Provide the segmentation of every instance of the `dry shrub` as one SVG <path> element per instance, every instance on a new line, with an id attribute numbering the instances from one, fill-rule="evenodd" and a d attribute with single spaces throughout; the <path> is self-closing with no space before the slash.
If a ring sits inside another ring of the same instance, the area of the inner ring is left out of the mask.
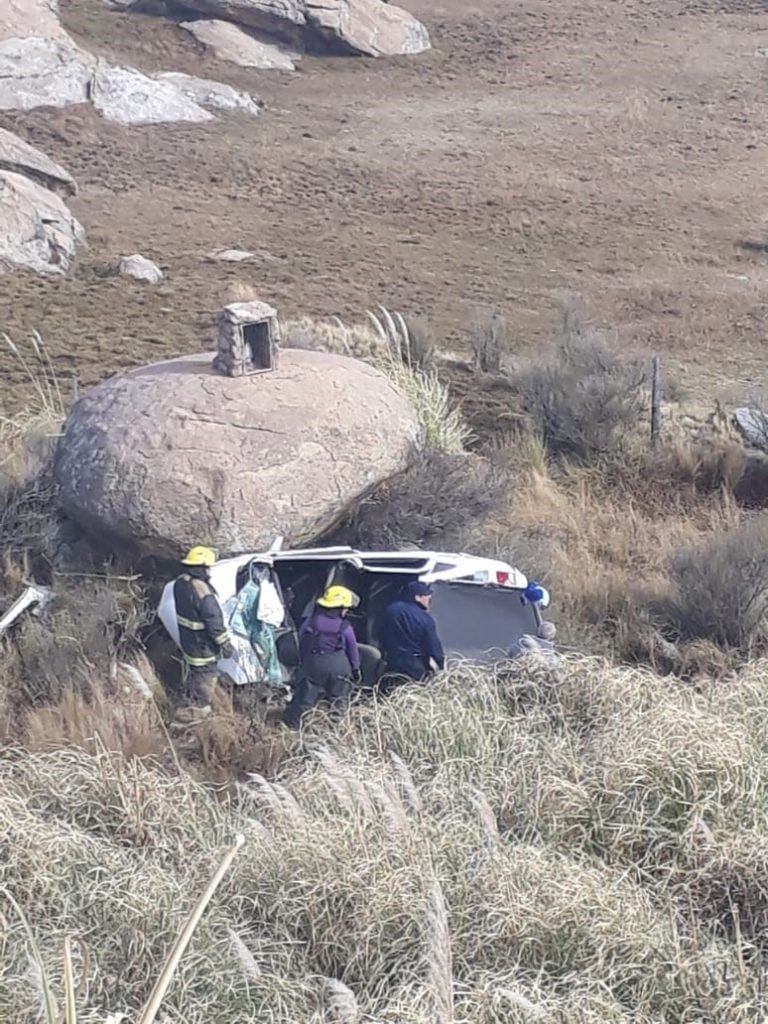
<path id="1" fill-rule="evenodd" d="M 297 320 L 289 320 L 281 323 L 282 346 L 289 349 L 313 350 L 351 356 L 356 358 L 370 360 L 382 355 L 387 351 L 387 343 L 370 325 L 362 324 L 347 326 L 339 320 L 325 321 L 304 317 Z"/>
<path id="2" fill-rule="evenodd" d="M 670 573 L 674 586 L 674 593 L 658 607 L 666 629 L 673 631 L 676 637 L 686 640 L 708 640 L 723 648 L 734 648 L 748 656 L 763 646 L 766 638 L 765 614 L 768 609 L 768 516 L 763 515 L 711 536 L 700 544 L 677 552 L 670 561 Z"/>
<path id="3" fill-rule="evenodd" d="M 505 360 L 513 349 L 513 338 L 511 328 L 507 320 L 498 313 L 494 313 L 488 317 L 481 319 L 471 327 L 468 338 L 472 356 L 472 362 L 475 369 L 483 373 L 499 373 L 502 369 Z"/>
<path id="4" fill-rule="evenodd" d="M 534 429 L 543 440 L 550 454 L 589 463 L 621 450 L 636 432 L 638 423 L 647 407 L 644 369 L 635 362 L 620 357 L 612 350 L 604 336 L 579 319 L 568 306 L 563 312 L 562 339 L 545 361 L 515 375 L 512 380 Z"/>
<path id="5" fill-rule="evenodd" d="M 426 371 L 433 371 L 436 367 L 437 347 L 433 328 L 428 318 L 421 315 L 404 316 L 407 334 L 407 349 L 401 352 L 401 357 L 410 365 Z"/>
<path id="6" fill-rule="evenodd" d="M 174 735 L 175 746 L 187 769 L 206 781 L 229 783 L 234 778 L 241 778 L 248 774 L 256 772 L 267 778 L 275 777 L 286 760 L 293 752 L 296 745 L 295 736 L 256 715 L 245 715 L 234 710 L 228 696 L 220 693 L 215 703 L 214 713 L 205 721 L 181 734 Z"/>
<path id="7" fill-rule="evenodd" d="M 0 599 L 7 601 L 15 598 L 24 579 L 34 579 L 40 583 L 50 583 L 52 566 L 59 539 L 59 515 L 57 505 L 58 492 L 51 469 L 47 467 L 31 478 L 0 488 L 0 548 L 2 555 L 0 562 Z"/>
<path id="8" fill-rule="evenodd" d="M 105 575 L 88 577 L 56 577 L 52 601 L 42 618 L 26 615 L 13 627 L 8 637 L 0 640 L 6 688 L 11 702 L 17 709 L 58 703 L 67 691 L 78 691 L 88 697 L 93 679 L 108 679 L 116 662 L 128 661 L 133 653 L 141 649 L 141 632 L 154 616 L 145 601 L 136 580 Z"/>
<path id="9" fill-rule="evenodd" d="M 500 500 L 505 488 L 505 476 L 491 461 L 472 454 L 445 454 L 429 449 L 415 453 L 412 463 L 406 471 L 386 482 L 361 502 L 350 519 L 334 536 L 335 541 L 363 548 L 441 547 L 462 549 L 471 545 L 474 525 L 488 517 Z"/>

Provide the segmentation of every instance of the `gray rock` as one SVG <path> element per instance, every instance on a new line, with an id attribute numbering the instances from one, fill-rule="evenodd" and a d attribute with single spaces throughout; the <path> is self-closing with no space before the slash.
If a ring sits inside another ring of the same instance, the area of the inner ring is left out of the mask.
<path id="1" fill-rule="evenodd" d="M 180 24 L 181 28 L 186 30 L 215 55 L 217 59 L 245 67 L 251 67 L 263 70 L 278 70 L 293 71 L 298 55 L 290 52 L 275 42 L 260 37 L 230 22 L 219 20 L 200 20 Z"/>
<path id="2" fill-rule="evenodd" d="M 90 56 L 71 44 L 53 39 L 32 37 L 23 39 L 13 38 L 0 42 L 0 109 L 26 110 L 41 106 L 60 107 L 88 102 L 93 65 Z"/>
<path id="3" fill-rule="evenodd" d="M 208 16 L 212 19 L 230 21 L 247 28 L 256 30 L 294 45 L 301 46 L 307 24 L 304 0 L 184 0 L 183 6 L 192 11 Z M 334 4 L 336 0 L 329 0 Z"/>
<path id="4" fill-rule="evenodd" d="M 172 87 L 194 104 L 219 110 L 234 111 L 240 110 L 254 116 L 259 114 L 258 102 L 249 94 L 239 91 L 228 85 L 179 73 L 169 72 L 154 76 L 158 82 Z"/>
<path id="5" fill-rule="evenodd" d="M 278 533 L 291 545 L 306 543 L 334 524 L 345 509 L 373 486 L 403 469 L 420 431 L 411 405 L 376 369 L 361 361 L 317 352 L 282 351 L 278 370 L 258 376 L 231 378 L 213 373 L 210 354 L 180 358 L 110 379 L 85 395 L 73 408 L 57 450 L 56 469 L 65 510 L 85 528 L 130 543 L 141 550 L 174 556 L 195 543 L 212 544 L 223 554 L 266 548 Z"/>
<path id="6" fill-rule="evenodd" d="M 67 270 L 74 256 L 77 243 L 83 236 L 82 227 L 72 215 L 60 196 L 22 175 L 2 170 L 0 174 L 0 272 L 21 268 L 43 273 L 60 273 Z"/>
<path id="7" fill-rule="evenodd" d="M 402 8 L 381 0 L 306 0 L 307 22 L 326 43 L 329 49 L 339 47 L 350 52 L 374 57 L 417 54 L 431 48 L 427 28 Z"/>
<path id="8" fill-rule="evenodd" d="M 761 450 L 768 451 L 768 415 L 757 408 L 742 407 L 734 410 L 733 417 L 735 424 L 750 446 Z"/>
<path id="9" fill-rule="evenodd" d="M 327 49 L 331 51 L 375 56 L 413 54 L 429 49 L 429 35 L 424 25 L 402 8 L 380 0 L 184 0 L 185 7 L 213 18 L 227 20 L 277 37 L 295 45 L 301 45 L 309 49 Z"/>
<path id="10" fill-rule="evenodd" d="M 139 254 L 120 258 L 115 269 L 120 276 L 126 276 L 152 284 L 159 283 L 163 278 L 163 273 L 155 263 Z"/>
<path id="11" fill-rule="evenodd" d="M 15 38 L 45 38 L 75 45 L 59 22 L 57 0 L 0 0 L 0 40 Z"/>
<path id="12" fill-rule="evenodd" d="M 74 180 L 66 170 L 39 150 L 9 131 L 0 128 L 0 170 L 7 170 L 25 175 L 43 186 L 63 195 L 76 195 L 77 188 Z"/>
<path id="13" fill-rule="evenodd" d="M 212 115 L 171 82 L 156 78 L 151 78 L 132 68 L 115 68 L 100 63 L 94 75 L 92 87 L 92 101 L 97 110 L 108 120 L 127 125 L 173 122 L 200 122 L 212 120 Z"/>

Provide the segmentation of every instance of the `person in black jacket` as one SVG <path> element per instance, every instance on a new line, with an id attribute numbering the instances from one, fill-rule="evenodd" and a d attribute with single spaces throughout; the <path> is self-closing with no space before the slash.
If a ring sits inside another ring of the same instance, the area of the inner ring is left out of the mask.
<path id="1" fill-rule="evenodd" d="M 445 661 L 443 648 L 437 633 L 435 622 L 429 612 L 433 590 L 429 585 L 417 580 L 408 583 L 405 589 L 405 596 L 392 604 L 385 610 L 382 628 L 381 645 L 387 675 L 391 678 L 382 686 L 385 692 L 392 688 L 393 678 L 423 680 L 432 672 L 433 668 L 442 669 Z"/>
<path id="2" fill-rule="evenodd" d="M 216 561 L 215 553 L 209 548 L 199 546 L 191 549 L 181 564 L 186 568 L 174 583 L 174 597 L 179 634 L 185 667 L 186 698 L 193 711 L 189 709 L 178 717 L 192 719 L 210 713 L 210 704 L 217 680 L 216 664 L 220 658 L 233 654 L 229 634 L 224 624 L 222 611 L 215 591 L 210 582 L 210 568 Z"/>

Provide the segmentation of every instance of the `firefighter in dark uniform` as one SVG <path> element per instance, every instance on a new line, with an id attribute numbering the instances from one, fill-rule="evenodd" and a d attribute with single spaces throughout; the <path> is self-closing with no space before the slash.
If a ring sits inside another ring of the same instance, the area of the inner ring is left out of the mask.
<path id="1" fill-rule="evenodd" d="M 221 608 L 215 591 L 210 581 L 210 568 L 216 561 L 215 552 L 207 547 L 198 546 L 191 549 L 181 564 L 186 568 L 174 583 L 174 597 L 180 641 L 184 659 L 186 707 L 176 712 L 179 721 L 194 721 L 210 713 L 210 705 L 217 681 L 217 663 L 220 658 L 233 655 L 229 633 L 225 627 Z"/>

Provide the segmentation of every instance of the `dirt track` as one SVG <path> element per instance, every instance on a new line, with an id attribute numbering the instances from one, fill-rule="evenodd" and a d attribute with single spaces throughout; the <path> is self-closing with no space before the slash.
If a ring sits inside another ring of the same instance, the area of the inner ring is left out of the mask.
<path id="1" fill-rule="evenodd" d="M 36 326 L 48 341 L 61 373 L 89 382 L 115 369 L 210 345 L 213 314 L 233 279 L 243 279 L 285 313 L 358 315 L 376 301 L 431 316 L 454 347 L 468 321 L 481 310 L 500 308 L 513 322 L 522 354 L 544 343 L 554 327 L 557 295 L 565 289 L 579 294 L 598 320 L 617 327 L 618 344 L 667 353 L 689 384 L 710 394 L 742 394 L 766 382 L 763 353 L 768 307 L 768 243 L 765 170 L 768 147 L 768 13 L 762 2 L 627 0 L 622 3 L 558 0 L 410 0 L 408 6 L 429 24 L 436 49 L 424 58 L 394 60 L 310 59 L 297 74 L 246 72 L 202 59 L 193 40 L 167 21 L 109 12 L 99 0 L 60 0 L 65 24 L 90 50 L 146 70 L 185 70 L 251 89 L 268 107 L 258 120 L 230 116 L 207 125 L 121 129 L 81 107 L 0 117 L 0 124 L 16 130 L 66 165 L 81 184 L 75 206 L 90 242 L 73 274 L 63 280 L 17 275 L 0 278 L 0 293 L 11 301 L 2 325 L 17 338 Z M 98 276 L 98 269 L 117 255 L 138 251 L 156 259 L 168 274 L 157 288 Z M 16 368 L 0 355 L 0 411 L 23 398 Z M 204 254 L 221 246 L 258 250 L 258 259 L 236 267 L 208 262 Z"/>

